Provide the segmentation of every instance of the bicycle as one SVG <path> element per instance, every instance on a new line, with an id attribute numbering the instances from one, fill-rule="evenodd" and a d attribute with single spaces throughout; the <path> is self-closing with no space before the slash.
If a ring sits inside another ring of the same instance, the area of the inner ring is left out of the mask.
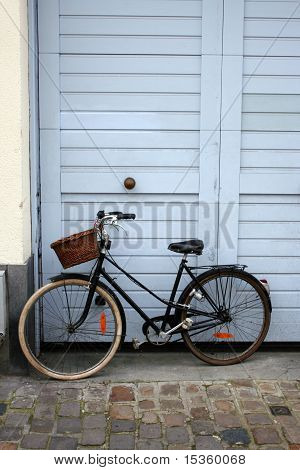
<path id="1" fill-rule="evenodd" d="M 144 319 L 142 330 L 146 340 L 153 345 L 161 347 L 180 334 L 175 341 L 183 340 L 185 344 L 195 356 L 211 365 L 226 365 L 237 364 L 250 357 L 259 347 L 265 338 L 269 328 L 272 306 L 267 286 L 246 271 L 244 265 L 188 266 L 187 255 L 201 255 L 204 248 L 202 240 L 190 240 L 170 244 L 168 249 L 182 255 L 169 300 L 164 299 L 143 284 L 119 265 L 110 254 L 111 240 L 106 229 L 108 225 L 118 228 L 120 220 L 134 220 L 136 215 L 117 212 L 106 213 L 99 210 L 94 229 L 82 233 L 93 245 L 87 244 L 82 251 L 85 255 L 85 259 L 98 258 L 89 276 L 80 274 L 64 273 L 50 279 L 50 283 L 37 290 L 27 302 L 21 314 L 19 324 L 19 337 L 22 350 L 30 364 L 37 370 L 49 377 L 64 380 L 74 380 L 88 377 L 104 368 L 112 359 L 126 337 L 126 319 L 123 307 L 118 297 L 111 287 Z M 151 319 L 104 268 L 104 260 L 143 290 L 147 292 L 166 307 L 163 315 Z M 176 301 L 175 300 L 181 278 L 184 272 L 192 279 Z M 64 240 L 74 244 L 74 236 L 56 242 L 63 247 Z M 78 234 L 77 249 L 84 245 Z M 133 339 L 134 348 L 138 348 L 141 343 Z M 73 265 L 84 260 L 78 259 L 67 263 Z M 203 274 L 193 274 L 198 269 L 204 270 Z M 74 256 L 76 252 L 73 247 L 68 253 Z M 108 283 L 102 283 L 100 276 Z"/>

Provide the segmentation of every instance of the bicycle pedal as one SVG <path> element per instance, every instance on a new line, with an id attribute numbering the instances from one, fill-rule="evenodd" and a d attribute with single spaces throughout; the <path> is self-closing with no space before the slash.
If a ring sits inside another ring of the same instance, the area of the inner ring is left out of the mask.
<path id="1" fill-rule="evenodd" d="M 137 338 L 133 338 L 132 340 L 133 348 L 136 350 L 138 350 L 141 344 L 139 340 Z"/>
<path id="2" fill-rule="evenodd" d="M 140 346 L 146 342 L 147 341 L 140 341 L 136 338 L 133 338 L 132 341 L 133 347 L 135 350 L 139 350 Z"/>

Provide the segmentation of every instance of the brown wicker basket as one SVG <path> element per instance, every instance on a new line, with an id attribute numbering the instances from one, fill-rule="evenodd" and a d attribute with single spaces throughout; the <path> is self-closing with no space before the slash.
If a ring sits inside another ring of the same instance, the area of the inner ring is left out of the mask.
<path id="1" fill-rule="evenodd" d="M 55 251 L 64 269 L 66 269 L 91 260 L 97 258 L 99 255 L 99 250 L 97 242 L 96 233 L 94 229 L 90 229 L 70 236 L 56 241 L 51 244 L 51 248 Z"/>

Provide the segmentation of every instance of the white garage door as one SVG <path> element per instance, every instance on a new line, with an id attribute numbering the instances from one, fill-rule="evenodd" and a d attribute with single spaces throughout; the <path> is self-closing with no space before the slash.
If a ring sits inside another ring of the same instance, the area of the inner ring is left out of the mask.
<path id="1" fill-rule="evenodd" d="M 300 145 L 299 134 L 300 76 L 299 39 L 300 12 L 295 1 L 241 0 L 87 0 L 39 0 L 40 96 L 40 124 L 42 202 L 42 268 L 44 281 L 62 269 L 49 245 L 54 239 L 90 227 L 99 208 L 137 212 L 137 221 L 128 225 L 129 237 L 120 234 L 111 251 L 123 266 L 164 297 L 169 294 L 178 259 L 170 256 L 167 247 L 170 240 L 198 237 L 205 239 L 206 247 L 203 264 L 245 262 L 251 272 L 270 280 L 274 310 L 273 319 L 268 340 L 299 340 L 300 322 L 300 301 L 298 289 L 300 279 L 298 195 L 300 191 L 299 167 Z M 118 280 L 152 317 L 163 312 L 155 300 L 140 292 L 120 275 Z M 135 335 L 140 320 L 128 308 L 129 338 Z M 124 180 L 132 176 L 137 184 L 131 192 L 124 189 Z M 87 273 L 91 264 L 73 269 Z"/>

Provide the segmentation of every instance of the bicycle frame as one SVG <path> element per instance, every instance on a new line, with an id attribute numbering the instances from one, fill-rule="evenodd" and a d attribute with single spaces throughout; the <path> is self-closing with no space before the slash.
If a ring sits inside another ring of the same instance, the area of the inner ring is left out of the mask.
<path id="1" fill-rule="evenodd" d="M 89 293 L 83 313 L 80 319 L 73 325 L 74 329 L 78 328 L 83 324 L 87 317 L 96 288 L 98 279 L 102 276 L 124 299 L 152 328 L 158 334 L 162 331 L 164 332 L 170 316 L 172 308 L 183 309 L 189 308 L 189 313 L 193 313 L 210 318 L 200 322 L 194 323 L 188 330 L 198 329 L 202 325 L 204 330 L 217 326 L 215 322 L 212 323 L 212 319 L 219 320 L 219 324 L 224 323 L 218 316 L 219 311 L 218 307 L 208 294 L 204 287 L 199 284 L 198 285 L 199 290 L 209 303 L 213 309 L 213 313 L 209 313 L 204 311 L 194 309 L 174 301 L 176 296 L 181 279 L 184 271 L 197 283 L 199 282 L 191 269 L 187 264 L 187 255 L 184 255 L 179 266 L 169 300 L 164 299 L 160 297 L 130 274 L 126 270 L 122 268 L 113 260 L 107 257 L 105 253 L 101 253 L 98 259 L 96 267 L 90 279 L 90 288 Z M 134 283 L 138 285 L 143 290 L 147 292 L 163 304 L 167 306 L 163 318 L 163 322 L 160 328 L 153 321 L 118 284 L 106 271 L 103 265 L 104 260 L 109 262 Z M 175 333 L 181 333 L 180 328 Z"/>

